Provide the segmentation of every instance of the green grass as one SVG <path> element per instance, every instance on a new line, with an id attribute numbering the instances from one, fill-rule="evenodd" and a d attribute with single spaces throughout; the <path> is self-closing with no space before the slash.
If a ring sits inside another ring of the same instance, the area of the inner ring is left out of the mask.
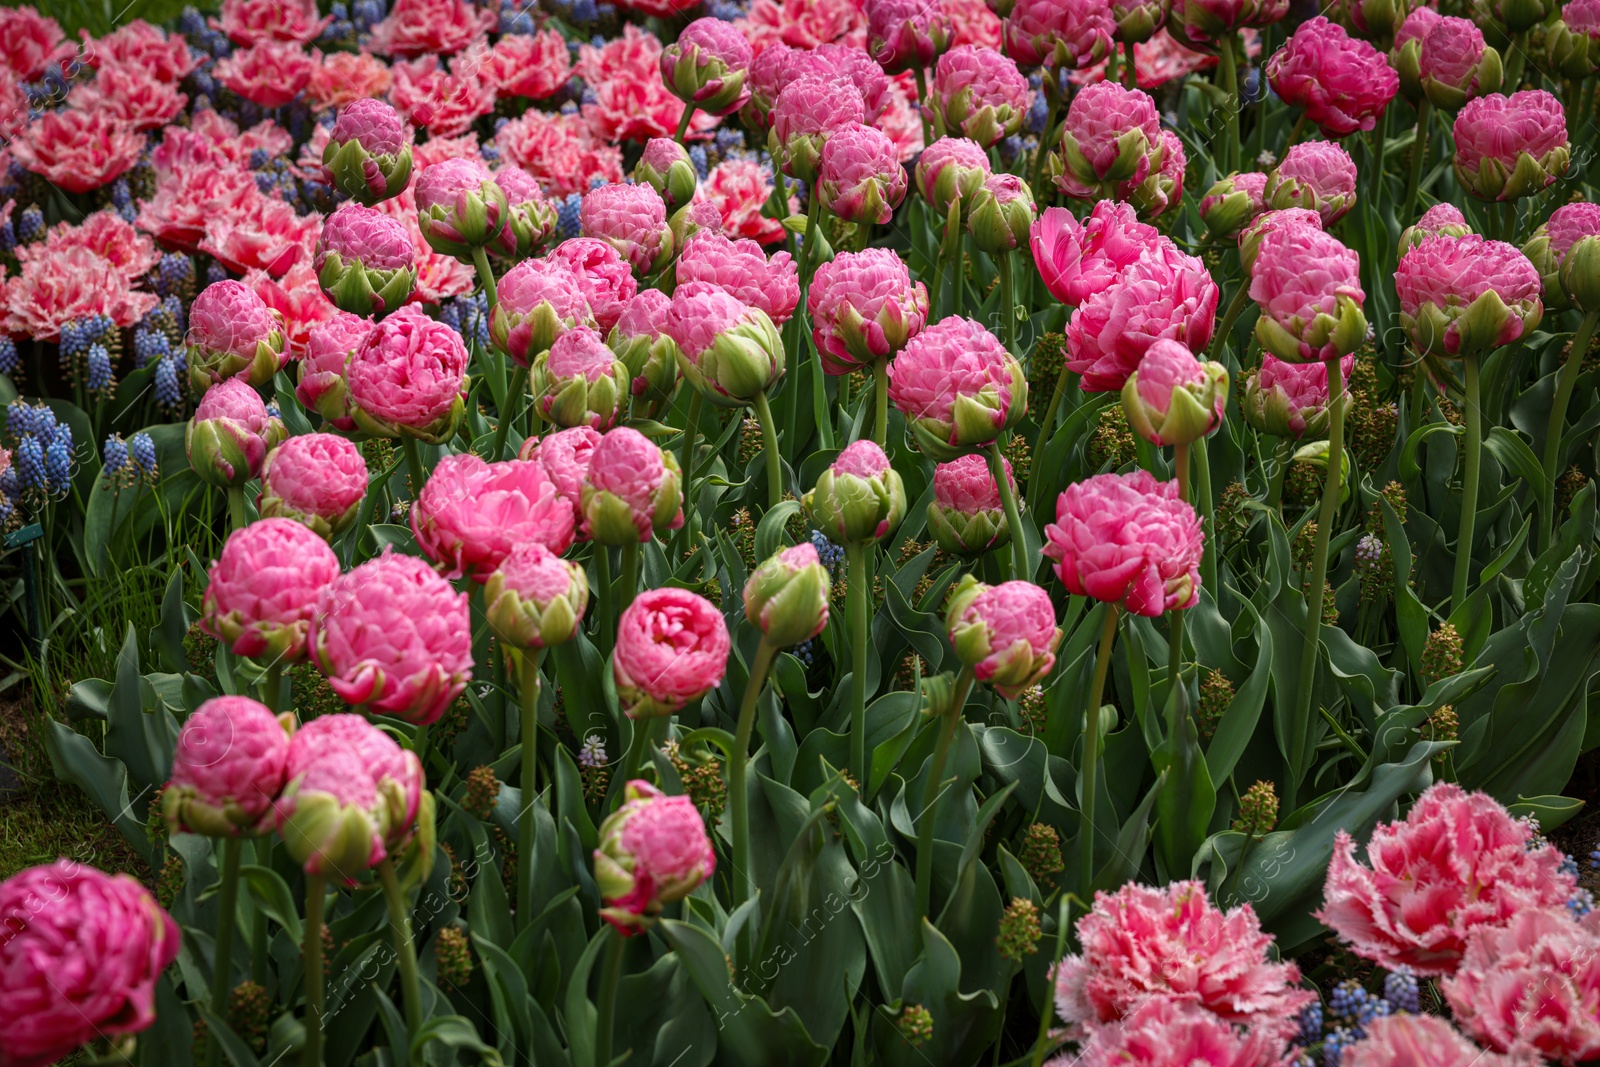
<path id="1" fill-rule="evenodd" d="M 23 781 L 19 791 L 0 799 L 0 881 L 23 869 L 63 857 L 111 872 L 127 872 L 150 884 L 152 875 L 99 809 L 80 789 L 54 780 L 34 726 L 36 714 L 21 685 L 0 696 L 0 745 Z"/>

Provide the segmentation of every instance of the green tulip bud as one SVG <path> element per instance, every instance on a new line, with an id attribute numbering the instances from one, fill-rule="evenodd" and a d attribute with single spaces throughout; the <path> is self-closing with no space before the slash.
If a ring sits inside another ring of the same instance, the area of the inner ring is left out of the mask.
<path id="1" fill-rule="evenodd" d="M 786 648 L 816 636 L 828 623 L 831 582 L 827 571 L 821 564 L 814 544 L 807 542 L 781 550 L 767 559 L 750 576 L 743 591 L 746 618 L 761 630 L 770 646 Z"/>
<path id="2" fill-rule="evenodd" d="M 992 175 L 973 196 L 968 221 L 968 230 L 979 250 L 994 255 L 1003 255 L 1016 248 L 1028 246 L 1030 230 L 1037 216 L 1037 211 L 1031 191 L 1026 183 L 1014 174 Z"/>
<path id="3" fill-rule="evenodd" d="M 814 488 L 804 496 L 802 503 L 819 528 L 834 542 L 847 545 L 869 544 L 888 536 L 898 525 L 906 510 L 906 498 L 902 478 L 892 467 L 882 449 L 870 440 L 862 439 L 849 445 L 818 479 Z"/>
<path id="4" fill-rule="evenodd" d="M 582 566 L 554 555 L 540 542 L 528 542 L 518 546 L 489 577 L 484 587 L 485 614 L 492 629 L 504 642 L 518 649 L 541 649 L 564 643 L 573 637 L 587 607 L 589 592 L 586 573 Z"/>

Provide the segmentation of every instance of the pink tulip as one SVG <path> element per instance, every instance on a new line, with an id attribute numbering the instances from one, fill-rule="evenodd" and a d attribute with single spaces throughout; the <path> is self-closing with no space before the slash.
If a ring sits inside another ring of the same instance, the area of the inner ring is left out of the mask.
<path id="1" fill-rule="evenodd" d="M 1534 1053 L 1544 1061 L 1568 1064 L 1594 1061 L 1600 1054 L 1600 1018 L 1594 1006 L 1600 999 L 1600 916 L 1578 918 L 1566 907 L 1519 910 L 1502 926 L 1481 926 L 1471 932 L 1458 971 L 1440 983 L 1455 1019 L 1466 1033 L 1499 1052 Z"/>
<path id="2" fill-rule="evenodd" d="M 672 254 L 673 238 L 666 217 L 666 206 L 657 192 L 647 184 L 608 184 L 597 187 L 583 197 L 580 214 L 582 236 L 601 240 L 612 246 L 639 277 L 654 274 L 664 266 Z"/>
<path id="3" fill-rule="evenodd" d="M 587 532 L 583 527 L 581 493 L 594 449 L 602 438 L 600 433 L 586 425 L 562 430 L 538 441 L 531 455 L 524 455 L 519 458 L 537 460 L 558 492 L 573 507 L 579 539 L 587 539 Z"/>
<path id="4" fill-rule="evenodd" d="M 927 525 L 941 548 L 954 554 L 973 555 L 1009 544 L 1011 533 L 998 487 L 984 455 L 973 453 L 936 466 L 933 479 L 934 498 L 927 511 Z M 1015 483 L 1010 462 L 1006 460 L 1004 466 L 1008 482 L 1015 493 Z"/>
<path id="5" fill-rule="evenodd" d="M 285 779 L 291 781 L 300 776 L 330 748 L 345 747 L 354 755 L 364 774 L 382 790 L 394 790 L 390 799 L 393 806 L 382 829 L 383 845 L 391 852 L 406 842 L 420 809 L 425 785 L 423 768 L 416 752 L 402 748 L 386 733 L 358 714 L 323 714 L 300 727 L 291 738 L 285 761 Z"/>
<path id="6" fill-rule="evenodd" d="M 251 385 L 265 385 L 284 363 L 285 337 L 283 316 L 266 304 L 254 289 L 230 278 L 207 286 L 195 299 L 189 314 L 189 328 L 186 335 L 190 387 L 199 393 L 224 379 L 239 377 Z"/>
<path id="7" fill-rule="evenodd" d="M 1052 68 L 1071 69 L 1091 66 L 1109 52 L 1116 27 L 1108 0 L 1017 0 L 1002 24 L 1003 49 L 1019 66 L 1028 67 L 1045 64 Z"/>
<path id="8" fill-rule="evenodd" d="M 1118 183 L 1140 184 L 1153 169 L 1159 169 L 1165 151 L 1158 114 L 1152 97 L 1141 90 L 1128 90 L 1113 82 L 1101 81 L 1086 87 L 1074 96 L 1063 121 L 1060 146 L 1064 171 L 1055 181 L 1066 195 L 1080 199 L 1096 199 Z"/>
<path id="9" fill-rule="evenodd" d="M 1153 341 L 1162 338 L 1178 341 L 1195 350 L 1204 350 L 1212 337 L 1219 290 L 1201 260 L 1183 253 L 1163 237 L 1157 248 L 1126 268 L 1109 287 L 1091 297 L 1074 312 L 1067 328 L 1068 369 L 1082 376 L 1082 387 L 1089 392 L 1120 390 Z"/>
<path id="10" fill-rule="evenodd" d="M 963 213 L 967 211 L 974 196 L 992 174 L 987 154 L 977 142 L 965 138 L 947 137 L 939 139 L 925 149 L 918 160 L 915 173 L 918 189 L 931 210 L 941 219 L 946 217 L 952 203 L 960 201 Z"/>
<path id="11" fill-rule="evenodd" d="M 895 143 L 883 131 L 853 122 L 836 129 L 821 150 L 818 191 L 827 210 L 845 221 L 867 226 L 886 224 L 906 195 L 908 178 Z"/>
<path id="12" fill-rule="evenodd" d="M 744 83 L 753 58 L 750 42 L 737 27 L 714 17 L 701 17 L 686 26 L 674 42 L 663 49 L 659 64 L 661 77 L 667 88 L 687 104 L 713 115 L 722 116 L 739 110 L 750 98 Z"/>
<path id="13" fill-rule="evenodd" d="M 1571 156 L 1564 110 L 1559 100 L 1544 90 L 1523 90 L 1508 97 L 1495 93 L 1470 100 L 1459 113 L 1453 126 L 1456 148 L 1454 167 L 1458 179 L 1475 197 L 1499 202 L 1532 195 L 1554 183 L 1566 170 Z"/>
<path id="14" fill-rule="evenodd" d="M 599 914 L 625 937 L 645 929 L 661 912 L 665 904 L 683 899 L 715 871 L 715 855 L 701 815 L 689 796 L 667 796 L 643 779 L 628 782 L 624 790 L 624 803 L 600 826 L 599 843 L 593 854 L 596 882 L 606 906 Z"/>
<path id="15" fill-rule="evenodd" d="M 591 451 L 579 500 L 585 532 L 602 544 L 622 544 L 628 541 L 647 541 L 654 535 L 678 528 L 683 522 L 681 479 L 675 458 L 631 427 L 616 427 L 604 435 Z"/>
<path id="16" fill-rule="evenodd" d="M 1184 176 L 1187 168 L 1187 161 L 1182 141 L 1174 131 L 1163 128 L 1160 132 L 1159 166 L 1154 166 L 1142 181 L 1127 180 L 1116 184 L 1115 194 L 1118 199 L 1125 200 L 1134 206 L 1142 219 L 1158 218 L 1169 206 L 1182 200 Z"/>
<path id="17" fill-rule="evenodd" d="M 677 285 L 698 281 L 711 283 L 749 306 L 761 309 L 777 326 L 785 323 L 792 315 L 799 301 L 798 269 L 788 252 L 778 251 L 768 258 L 758 242 L 748 239 L 734 240 L 720 234 L 702 232 L 689 239 L 683 247 L 675 265 Z"/>
<path id="18" fill-rule="evenodd" d="M 1355 954 L 1392 970 L 1405 966 L 1424 977 L 1455 974 L 1472 934 L 1478 928 L 1501 925 L 1526 908 L 1563 907 L 1576 885 L 1576 875 L 1562 870 L 1562 854 L 1552 846 L 1535 844 L 1533 830 L 1485 793 L 1468 793 L 1452 783 L 1437 783 L 1424 792 L 1403 820 L 1377 826 L 1366 848 L 1367 865 L 1356 861 L 1354 840 L 1343 829 L 1338 832 L 1325 886 L 1325 904 L 1315 917 L 1333 929 Z"/>
<path id="19" fill-rule="evenodd" d="M 330 133 L 330 141 L 341 144 L 359 143 L 367 154 L 376 157 L 397 155 L 410 144 L 404 122 L 394 108 L 384 101 L 375 99 L 364 99 L 355 101 L 340 109 Z"/>
<path id="20" fill-rule="evenodd" d="M 974 45 L 959 45 L 938 59 L 927 110 L 946 131 L 970 139 L 988 149 L 1018 131 L 1032 104 L 1033 91 L 1013 60 L 992 49 Z"/>
<path id="21" fill-rule="evenodd" d="M 745 584 L 742 596 L 746 619 L 763 633 L 768 644 L 775 648 L 789 647 L 816 637 L 828 623 L 831 576 L 821 562 L 815 546 L 807 541 L 779 551 L 757 566 Z"/>
<path id="22" fill-rule="evenodd" d="M 722 682 L 730 649 L 730 638 L 722 615 L 708 600 L 686 590 L 670 587 L 642 591 L 621 615 L 612 662 L 618 697 L 630 718 L 653 718 L 675 714 Z"/>
<path id="23" fill-rule="evenodd" d="M 360 565 L 322 590 L 309 641 L 317 664 L 336 693 L 349 704 L 363 706 L 376 713 L 394 715 L 410 723 L 426 725 L 437 720 L 469 682 L 473 663 L 467 593 L 458 593 L 422 559 L 386 552 Z"/>
<path id="24" fill-rule="evenodd" d="M 498 636 L 518 649 L 540 649 L 563 643 L 575 637 L 588 602 L 588 582 L 582 565 L 560 558 L 536 541 L 519 544 L 489 577 L 484 592 L 485 615 Z"/>
<path id="25" fill-rule="evenodd" d="M 25 869 L 0 884 L 0 998 L 7 1010 L 0 1017 L 0 1043 L 7 1067 L 48 1067 L 92 1041 L 142 1032 L 156 1021 L 157 980 L 180 952 L 180 930 L 147 889 L 129 874 L 111 875 L 62 858 L 52 864 Z"/>
<path id="26" fill-rule="evenodd" d="M 491 341 L 517 364 L 525 366 L 551 347 L 560 336 L 576 326 L 593 324 L 594 319 L 583 282 L 564 260 L 552 256 L 541 259 L 527 259 L 518 263 L 502 278 L 498 288 L 498 301 L 491 313 L 489 328 Z"/>
<path id="27" fill-rule="evenodd" d="M 286 432 L 282 421 L 270 415 L 259 395 L 241 376 L 227 379 L 210 387 L 198 404 L 186 430 L 185 445 L 191 468 L 204 480 L 219 487 L 238 488 L 258 475 L 267 452 L 285 437 Z"/>
<path id="28" fill-rule="evenodd" d="M 1450 358 L 1463 358 L 1483 354 L 1533 331 L 1542 317 L 1542 277 L 1527 256 L 1510 244 L 1470 235 L 1461 237 L 1440 236 L 1426 238 L 1402 256 L 1394 276 L 1403 327 L 1418 351 Z"/>
<path id="29" fill-rule="evenodd" d="M 1181 44 L 1211 52 L 1217 51 L 1216 41 L 1245 27 L 1261 28 L 1282 20 L 1289 12 L 1290 0 L 1174 0 L 1167 27 L 1172 36 Z"/>
<path id="30" fill-rule="evenodd" d="M 187 832 L 219 837 L 256 833 L 283 786 L 292 718 L 284 722 L 256 700 L 238 696 L 224 696 L 208 699 L 186 719 L 173 752 L 171 776 L 162 794 L 162 810 L 173 832 Z"/>
<path id="31" fill-rule="evenodd" d="M 993 335 L 974 320 L 952 316 L 914 336 L 888 366 L 889 399 L 913 426 L 919 445 L 934 459 L 947 460 L 989 444 L 1024 414 L 1027 406 L 1027 383 L 1019 364 Z"/>
<path id="32" fill-rule="evenodd" d="M 1082 1049 L 1076 1062 L 1083 1067 L 1121 1067 L 1126 1064 L 1138 1064 L 1142 1067 L 1289 1067 L 1293 1062 L 1286 1053 L 1285 1040 L 1269 1031 L 1258 1029 L 1239 1031 L 1217 1016 L 1179 998 L 1160 996 L 1145 1001 L 1120 1024 L 1095 1029 L 1089 1042 Z"/>
<path id="33" fill-rule="evenodd" d="M 1185 344 L 1161 338 L 1151 344 L 1122 390 L 1122 406 L 1131 427 L 1142 437 L 1161 447 L 1191 443 L 1213 433 L 1222 423 L 1229 390 L 1229 373 L 1222 364 L 1211 361 L 1202 363 Z"/>
<path id="34" fill-rule="evenodd" d="M 323 538 L 330 538 L 349 526 L 368 487 L 369 471 L 359 448 L 347 439 L 327 432 L 293 436 L 267 455 L 261 471 L 262 490 L 257 503 L 262 518 L 280 517 L 300 522 Z"/>
<path id="35" fill-rule="evenodd" d="M 1180 498 L 1177 481 L 1158 482 L 1148 472 L 1137 470 L 1128 474 L 1101 474 L 1068 486 L 1057 499 L 1056 521 L 1045 527 L 1046 543 L 1042 554 L 1057 561 L 1054 570 L 1069 592 L 1117 604 L 1134 613 L 1154 617 L 1166 611 L 1191 607 L 1199 600 L 1199 566 L 1203 550 L 1203 533 L 1195 510 Z"/>
<path id="36" fill-rule="evenodd" d="M 759 394 L 770 388 L 784 372 L 784 351 L 777 329 L 765 314 L 722 289 L 708 282 L 690 282 L 675 289 L 672 308 L 662 328 L 679 348 L 679 366 L 685 380 L 706 399 L 719 406 L 734 407 L 751 404 Z"/>
<path id="37" fill-rule="evenodd" d="M 305 657 L 307 637 L 319 593 L 340 575 L 338 559 L 325 541 L 301 523 L 285 518 L 265 518 L 231 532 L 217 561 L 210 568 L 202 609 L 201 627 L 240 656 L 257 657 L 273 663 L 292 663 Z"/>
<path id="38" fill-rule="evenodd" d="M 629 264 L 612 244 L 593 238 L 580 237 L 567 240 L 558 245 L 547 258 L 565 262 L 578 279 L 580 288 L 588 303 L 596 324 L 602 333 L 608 332 L 615 324 L 623 309 L 638 291 L 636 281 Z"/>
<path id="39" fill-rule="evenodd" d="M 1332 142 L 1312 141 L 1299 143 L 1290 148 L 1277 168 L 1270 173 L 1264 194 L 1267 203 L 1275 209 L 1306 208 L 1319 212 L 1324 226 L 1330 226 L 1353 207 L 1356 199 L 1357 171 L 1353 161 L 1345 150 Z"/>
<path id="40" fill-rule="evenodd" d="M 1249 378 L 1240 405 L 1244 419 L 1261 432 L 1293 439 L 1325 437 L 1328 425 L 1328 380 L 1324 366 L 1317 363 L 1292 363 L 1281 360 L 1269 353 L 1264 353 L 1261 368 Z M 1355 362 L 1355 355 L 1345 355 L 1341 361 L 1342 374 L 1347 387 Z"/>
<path id="41" fill-rule="evenodd" d="M 394 310 L 410 298 L 415 285 L 416 248 L 405 225 L 385 212 L 351 202 L 339 207 L 323 224 L 312 265 L 324 294 L 335 305 L 353 314 L 381 316 Z"/>
<path id="42" fill-rule="evenodd" d="M 390 809 L 377 782 L 372 779 L 358 753 L 347 743 L 327 738 L 318 747 L 275 802 L 275 821 L 287 852 L 309 875 L 334 878 L 346 885 L 354 885 L 359 875 L 389 857 L 383 837 Z"/>
<path id="43" fill-rule="evenodd" d="M 1306 208 L 1268 209 L 1241 230 L 1238 241 L 1241 263 L 1247 272 L 1252 271 L 1261 244 L 1268 235 L 1282 228 L 1306 226 L 1320 231 L 1323 227 L 1322 216 L 1316 211 Z"/>
<path id="44" fill-rule="evenodd" d="M 951 45 L 953 34 L 951 22 L 939 0 L 866 0 L 865 11 L 867 18 L 867 49 L 885 72 L 892 74 L 908 70 L 928 68 Z"/>
<path id="45" fill-rule="evenodd" d="M 1366 296 L 1360 286 L 1360 258 L 1333 236 L 1307 226 L 1288 226 L 1266 235 L 1261 241 L 1251 271 L 1250 296 L 1262 308 L 1255 332 L 1265 348 L 1280 358 L 1296 362 L 1321 362 L 1352 352 L 1366 340 L 1367 324 L 1362 308 Z"/>
<path id="46" fill-rule="evenodd" d="M 498 243 L 489 250 L 502 258 L 517 261 L 527 258 L 543 247 L 555 231 L 558 220 L 556 207 L 546 199 L 537 180 L 521 168 L 507 164 L 493 171 L 493 178 L 506 197 L 508 210 L 507 221 Z"/>
<path id="47" fill-rule="evenodd" d="M 407 306 L 382 320 L 353 352 L 344 372 L 354 419 L 364 431 L 381 436 L 407 436 L 435 443 L 449 438 L 464 411 L 464 382 L 469 356 L 462 338 L 454 329 L 433 319 L 416 306 Z"/>
<path id="48" fill-rule="evenodd" d="M 1530 1054 L 1507 1056 L 1485 1051 L 1466 1039 L 1444 1019 L 1428 1015 L 1406 1015 L 1376 1018 L 1365 1024 L 1366 1039 L 1341 1049 L 1341 1067 L 1416 1067 L 1422 1063 L 1430 1067 L 1541 1067 L 1542 1061 Z"/>
<path id="49" fill-rule="evenodd" d="M 115 117 L 109 109 L 98 108 L 91 110 L 67 109 L 45 111 L 7 145 L 15 161 L 28 171 L 39 175 L 68 193 L 87 193 L 100 188 L 127 172 L 137 163 L 146 144 L 146 136 Z"/>
<path id="50" fill-rule="evenodd" d="M 346 365 L 350 357 L 372 329 L 373 323 L 359 316 L 338 312 L 328 319 L 314 325 L 309 330 L 305 355 L 300 364 L 296 397 L 303 406 L 316 412 L 333 428 L 349 432 L 356 428 L 350 410 L 344 375 Z"/>
<path id="51" fill-rule="evenodd" d="M 968 576 L 952 594 L 946 620 L 948 637 L 960 660 L 973 669 L 976 680 L 990 684 L 1001 696 L 1016 700 L 1024 690 L 1045 677 L 1055 662 L 1055 652 L 1063 633 L 1055 624 L 1055 612 L 1048 593 L 1032 582 L 1015 580 L 990 587 Z"/>
<path id="52" fill-rule="evenodd" d="M 1343 137 L 1358 130 L 1371 131 L 1398 90 L 1398 77 L 1383 54 L 1366 41 L 1350 37 L 1342 27 L 1319 15 L 1298 26 L 1282 49 L 1273 54 L 1265 68 L 1272 87 L 1285 102 L 1301 110 L 1331 138 Z"/>
<path id="53" fill-rule="evenodd" d="M 772 126 L 768 143 L 769 152 L 785 175 L 809 182 L 816 179 L 823 145 L 835 132 L 846 125 L 862 123 L 865 118 L 865 107 L 860 94 L 852 84 L 832 78 L 808 76 L 787 83 L 780 90 L 771 110 Z"/>
<path id="54" fill-rule="evenodd" d="M 1470 100 L 1499 88 L 1502 74 L 1500 56 L 1487 46 L 1481 29 L 1468 18 L 1446 17 L 1439 20 L 1421 39 L 1416 58 L 1416 76 L 1423 93 L 1438 106 L 1456 111 Z"/>
<path id="55" fill-rule="evenodd" d="M 1066 208 L 1046 208 L 1032 228 L 1030 242 L 1035 262 L 1048 290 L 1059 300 L 1072 307 L 1080 306 L 1093 296 L 1109 287 L 1123 270 L 1157 245 L 1159 234 L 1154 227 L 1139 222 L 1132 206 L 1102 199 L 1081 224 Z"/>
<path id="56" fill-rule="evenodd" d="M 1158 889 L 1129 882 L 1114 893 L 1096 892 L 1093 908 L 1076 924 L 1081 953 L 1063 958 L 1055 976 L 1057 1010 L 1075 1034 L 1130 1021 L 1147 998 L 1169 998 L 1201 1009 L 1225 1022 L 1285 1037 L 1294 1031 L 1297 1012 L 1317 998 L 1314 991 L 1299 988 L 1300 972 L 1294 963 L 1276 963 L 1272 936 L 1263 932 L 1252 906 L 1246 903 L 1225 912 L 1210 902 L 1202 882 L 1178 881 Z"/>
<path id="57" fill-rule="evenodd" d="M 843 252 L 817 269 L 808 294 L 808 308 L 813 325 L 813 337 L 827 374 L 849 374 L 856 366 L 894 355 L 923 328 L 930 306 L 925 284 L 912 281 L 907 265 L 894 251 L 882 248 L 871 248 L 858 252 Z"/>
<path id="58" fill-rule="evenodd" d="M 1427 237 L 1440 235 L 1463 236 L 1474 232 L 1457 206 L 1447 203 L 1440 203 L 1428 209 L 1415 224 L 1407 227 L 1401 234 L 1399 249 L 1402 256 Z"/>
<path id="59" fill-rule="evenodd" d="M 1264 192 L 1268 176 L 1262 172 L 1234 173 L 1217 181 L 1202 198 L 1199 205 L 1200 214 L 1212 236 L 1227 238 L 1236 237 L 1242 228 L 1252 222 L 1266 210 Z"/>
<path id="60" fill-rule="evenodd" d="M 626 367 L 595 331 L 587 326 L 579 326 L 565 332 L 533 365 L 530 383 L 534 407 L 544 419 L 558 426 L 588 425 L 600 431 L 608 430 L 625 412 L 631 380 Z"/>
<path id="61" fill-rule="evenodd" d="M 433 470 L 410 511 L 412 529 L 420 548 L 452 578 L 466 575 L 481 584 L 517 544 L 535 540 L 558 554 L 570 547 L 574 533 L 573 512 L 537 462 L 517 460 L 489 463 L 474 455 L 462 453 L 444 457 Z"/>

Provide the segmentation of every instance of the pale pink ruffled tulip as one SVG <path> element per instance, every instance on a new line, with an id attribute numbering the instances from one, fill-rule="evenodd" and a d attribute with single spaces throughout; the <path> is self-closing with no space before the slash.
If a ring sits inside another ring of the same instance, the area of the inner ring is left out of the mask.
<path id="1" fill-rule="evenodd" d="M 456 454 L 440 459 L 410 511 L 411 528 L 421 549 L 453 579 L 464 575 L 483 583 L 517 544 L 536 540 L 558 555 L 570 547 L 574 534 L 573 512 L 538 463 L 518 460 L 489 463 L 472 454 Z"/>
<path id="2" fill-rule="evenodd" d="M 1068 486 L 1057 499 L 1056 522 L 1046 525 L 1044 555 L 1057 561 L 1054 570 L 1069 592 L 1117 604 L 1134 613 L 1154 617 L 1166 611 L 1191 607 L 1199 600 L 1203 532 L 1195 510 L 1180 498 L 1177 481 L 1159 482 L 1146 471 L 1138 470 L 1125 475 L 1105 473 Z"/>
<path id="3" fill-rule="evenodd" d="M 553 249 L 550 257 L 566 263 L 576 276 L 600 332 L 609 332 L 626 305 L 638 291 L 637 281 L 629 264 L 612 244 L 585 236 L 564 241 Z"/>

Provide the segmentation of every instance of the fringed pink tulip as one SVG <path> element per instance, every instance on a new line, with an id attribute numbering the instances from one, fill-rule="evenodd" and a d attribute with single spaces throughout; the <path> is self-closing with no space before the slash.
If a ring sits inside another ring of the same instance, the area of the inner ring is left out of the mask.
<path id="1" fill-rule="evenodd" d="M 1261 1029 L 1238 1030 L 1213 1014 L 1175 997 L 1154 997 L 1144 1002 L 1120 1024 L 1096 1029 L 1076 1060 L 1080 1067 L 1122 1067 L 1138 1063 L 1139 1067 L 1291 1067 L 1295 1062 L 1281 1037 Z"/>
<path id="2" fill-rule="evenodd" d="M 1541 1067 L 1542 1061 L 1531 1054 L 1506 1056 L 1484 1050 L 1465 1038 L 1446 1020 L 1433 1016 L 1408 1014 L 1376 1018 L 1365 1025 L 1366 1036 L 1364 1040 L 1343 1047 L 1341 1051 L 1341 1067 L 1509 1067 Z"/>
<path id="3" fill-rule="evenodd" d="M 1562 854 L 1550 844 L 1535 844 L 1533 830 L 1486 793 L 1468 793 L 1452 783 L 1437 783 L 1424 792 L 1403 820 L 1377 826 L 1366 848 L 1367 864 L 1357 861 L 1354 841 L 1343 829 L 1338 832 L 1325 886 L 1325 903 L 1315 916 L 1333 929 L 1354 953 L 1392 970 L 1405 966 L 1422 977 L 1455 974 L 1474 930 L 1501 925 L 1525 909 L 1564 906 L 1576 883 L 1576 875 L 1562 871 Z"/>

